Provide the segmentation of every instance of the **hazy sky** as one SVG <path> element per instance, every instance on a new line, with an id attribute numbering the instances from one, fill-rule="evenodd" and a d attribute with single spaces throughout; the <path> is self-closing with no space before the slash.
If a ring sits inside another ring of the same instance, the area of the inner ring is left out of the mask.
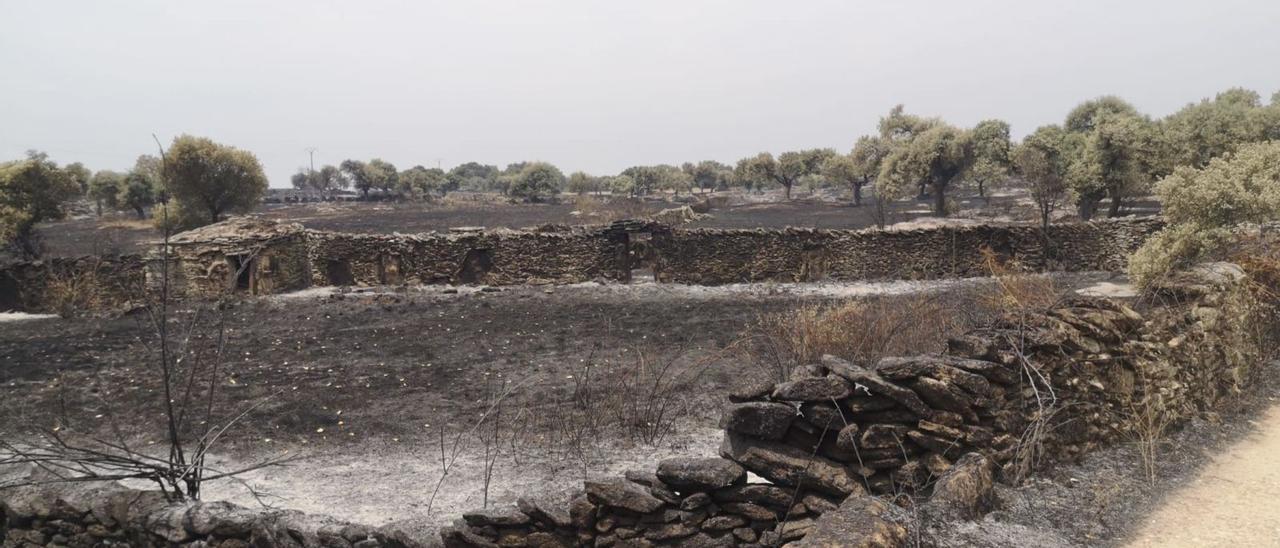
<path id="1" fill-rule="evenodd" d="M 256 0 L 212 1 L 0 0 L 0 158 L 16 158 L 28 149 L 44 150 L 60 162 L 82 161 L 92 169 L 126 169 L 140 153 L 154 153 L 153 131 L 166 143 L 181 132 L 204 136 L 256 152 L 275 186 L 288 186 L 288 176 L 307 161 L 306 147 L 317 146 L 316 164 L 381 157 L 403 169 L 414 164 L 451 166 L 471 160 L 500 165 L 521 160 L 547 160 L 570 172 L 613 173 L 630 165 L 708 159 L 730 162 L 752 153 L 812 147 L 848 148 L 895 104 L 967 125 L 989 116 L 1007 119 L 1019 136 L 1042 124 L 1058 122 L 1079 101 L 1103 94 L 1119 94 L 1155 116 L 1232 86 L 1250 87 L 1268 97 L 1280 88 L 1280 0 L 1146 1 L 693 1 L 379 1 Z"/>

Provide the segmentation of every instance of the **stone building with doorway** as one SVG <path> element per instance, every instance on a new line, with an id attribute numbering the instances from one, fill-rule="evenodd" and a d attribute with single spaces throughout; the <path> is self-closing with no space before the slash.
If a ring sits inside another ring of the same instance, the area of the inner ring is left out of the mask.
<path id="1" fill-rule="evenodd" d="M 295 223 L 281 223 L 250 217 L 240 217 L 173 235 L 167 243 L 168 262 L 163 261 L 166 242 L 157 242 L 148 262 L 149 279 L 153 285 L 164 278 L 163 274 L 167 268 L 171 294 L 199 297 L 214 297 L 225 293 L 270 294 L 307 288 L 311 281 L 305 228 Z"/>

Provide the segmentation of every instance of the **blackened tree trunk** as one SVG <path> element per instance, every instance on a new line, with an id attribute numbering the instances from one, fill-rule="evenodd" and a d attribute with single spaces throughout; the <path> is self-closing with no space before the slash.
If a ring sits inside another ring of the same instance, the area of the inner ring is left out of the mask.
<path id="1" fill-rule="evenodd" d="M 934 203 L 934 212 L 936 217 L 943 217 L 947 216 L 946 205 L 946 199 L 943 185 L 937 184 L 932 184 Z"/>
<path id="2" fill-rule="evenodd" d="M 1083 221 L 1088 221 L 1092 219 L 1096 213 L 1098 205 L 1101 200 L 1101 196 L 1099 196 L 1095 193 L 1088 193 L 1080 196 L 1077 206 L 1078 214 Z"/>
<path id="3" fill-rule="evenodd" d="M 1113 194 L 1110 199 L 1108 214 L 1108 218 L 1115 218 L 1121 215 L 1123 201 L 1121 197 Z"/>

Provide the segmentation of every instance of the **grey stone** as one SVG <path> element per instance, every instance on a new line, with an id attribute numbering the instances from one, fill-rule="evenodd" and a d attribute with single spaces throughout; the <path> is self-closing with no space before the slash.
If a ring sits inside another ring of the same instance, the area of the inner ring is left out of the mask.
<path id="1" fill-rule="evenodd" d="M 855 391 L 860 395 L 883 396 L 895 401 L 916 415 L 927 418 L 932 411 L 919 397 L 915 392 L 887 381 L 874 372 L 855 365 L 847 361 L 829 355 L 822 358 L 822 362 L 833 374 L 843 378 L 855 385 Z"/>
<path id="2" fill-rule="evenodd" d="M 718 489 L 746 481 L 746 471 L 735 462 L 721 458 L 671 458 L 660 462 L 657 469 L 657 475 L 660 480 L 678 490 L 707 491 Z"/>
<path id="3" fill-rule="evenodd" d="M 954 463 L 950 470 L 935 482 L 933 493 L 928 503 L 933 511 L 966 519 L 977 519 L 994 505 L 994 464 L 986 457 L 977 452 L 966 454 Z"/>
<path id="4" fill-rule="evenodd" d="M 822 402 L 820 403 L 806 403 L 801 406 L 800 411 L 804 421 L 820 430 L 827 429 L 838 430 L 846 425 L 847 419 L 845 415 L 831 403 Z"/>
<path id="5" fill-rule="evenodd" d="M 568 513 L 560 509 L 536 500 L 524 498 L 517 499 L 517 508 L 522 512 L 533 520 L 542 524 L 550 528 L 568 528 L 572 526 L 572 521 Z"/>
<path id="6" fill-rule="evenodd" d="M 814 378 L 807 378 L 781 383 L 775 386 L 772 396 L 774 400 L 814 402 L 840 400 L 850 395 L 850 385 L 841 378 L 833 376 Z"/>
<path id="7" fill-rule="evenodd" d="M 476 527 L 492 526 L 496 527 L 519 526 L 526 525 L 531 522 L 531 517 L 513 508 L 505 508 L 501 509 L 490 509 L 474 512 L 464 513 L 462 517 L 467 524 Z"/>
<path id="8" fill-rule="evenodd" d="M 672 540 L 690 536 L 698 532 L 698 528 L 681 523 L 668 523 L 658 527 L 649 529 L 644 532 L 644 537 L 649 540 L 658 541 Z"/>
<path id="9" fill-rule="evenodd" d="M 623 479 L 602 481 L 585 481 L 584 485 L 587 496 L 594 503 L 612 507 L 619 508 L 642 514 L 653 512 L 662 508 L 664 503 L 650 494 L 646 488 L 633 482 Z"/>
<path id="10" fill-rule="evenodd" d="M 872 424 L 863 431 L 859 443 L 860 447 L 871 449 L 892 449 L 899 448 L 907 438 L 908 428 L 902 425 L 878 424 Z"/>
<path id="11" fill-rule="evenodd" d="M 923 400 L 934 408 L 961 414 L 967 421 L 976 423 L 978 418 L 972 407 L 972 399 L 960 390 L 938 380 L 928 377 L 918 377 L 911 384 L 911 388 L 917 392 Z"/>
<path id="12" fill-rule="evenodd" d="M 696 510 L 704 507 L 711 503 L 712 500 L 710 495 L 704 492 L 697 492 L 699 493 L 694 493 L 685 498 L 680 504 L 680 508 L 687 511 Z"/>
<path id="13" fill-rule="evenodd" d="M 807 453 L 793 447 L 749 438 L 727 432 L 721 447 L 721 454 L 737 462 L 749 470 L 777 484 L 794 486 L 798 484 L 822 492 L 842 496 L 861 491 L 862 487 L 847 468 L 833 461 Z"/>
<path id="14" fill-rule="evenodd" d="M 705 520 L 701 525 L 701 529 L 709 531 L 728 531 L 737 528 L 742 527 L 747 524 L 747 519 L 741 516 L 735 515 L 720 515 Z"/>
<path id="15" fill-rule="evenodd" d="M 712 492 L 712 498 L 718 502 L 750 502 L 777 507 L 785 508 L 790 504 L 794 494 L 794 489 L 788 489 L 774 485 L 762 484 L 749 484 L 730 487 Z"/>
<path id="16" fill-rule="evenodd" d="M 569 514 L 573 527 L 579 530 L 588 530 L 594 526 L 596 514 L 596 507 L 589 499 L 587 495 L 583 494 L 574 498 L 570 503 L 570 507 Z"/>
<path id="17" fill-rule="evenodd" d="M 442 529 L 440 534 L 445 548 L 496 548 L 499 546 L 492 541 L 472 532 L 465 527 L 446 527 Z"/>
<path id="18" fill-rule="evenodd" d="M 796 367 L 789 373 L 788 380 L 793 381 L 810 378 L 820 378 L 826 376 L 827 372 L 825 368 L 817 364 L 809 364 Z"/>
<path id="19" fill-rule="evenodd" d="M 730 405 L 726 408 L 719 425 L 723 429 L 769 440 L 777 440 L 784 437 L 789 426 L 798 415 L 796 408 L 788 404 L 769 402 L 749 402 Z"/>
<path id="20" fill-rule="evenodd" d="M 875 366 L 875 371 L 885 378 L 896 381 L 925 376 L 944 382 L 958 386 L 975 395 L 982 396 L 988 395 L 991 390 L 990 382 L 983 376 L 949 365 L 947 356 L 925 355 L 910 357 L 889 357 L 880 359 Z"/>
<path id="21" fill-rule="evenodd" d="M 753 521 L 769 521 L 778 519 L 778 513 L 763 506 L 748 502 L 736 502 L 734 503 L 724 503 L 721 508 L 723 512 L 739 515 Z"/>
<path id="22" fill-rule="evenodd" d="M 908 529 L 899 522 L 899 512 L 876 498 L 867 496 L 852 496 L 845 500 L 838 508 L 819 517 L 805 536 L 794 545 L 803 548 L 897 548 L 907 546 Z"/>

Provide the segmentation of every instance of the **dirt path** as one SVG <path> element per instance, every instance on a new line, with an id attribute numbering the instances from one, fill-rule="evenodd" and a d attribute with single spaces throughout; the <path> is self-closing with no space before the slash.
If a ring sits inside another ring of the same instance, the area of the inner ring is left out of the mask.
<path id="1" fill-rule="evenodd" d="M 1129 547 L 1280 547 L 1280 405 L 1271 408 L 1255 422 L 1255 432 L 1216 457 L 1198 477 L 1180 490 L 1172 493 L 1161 508 L 1149 517 L 1139 529 Z"/>

